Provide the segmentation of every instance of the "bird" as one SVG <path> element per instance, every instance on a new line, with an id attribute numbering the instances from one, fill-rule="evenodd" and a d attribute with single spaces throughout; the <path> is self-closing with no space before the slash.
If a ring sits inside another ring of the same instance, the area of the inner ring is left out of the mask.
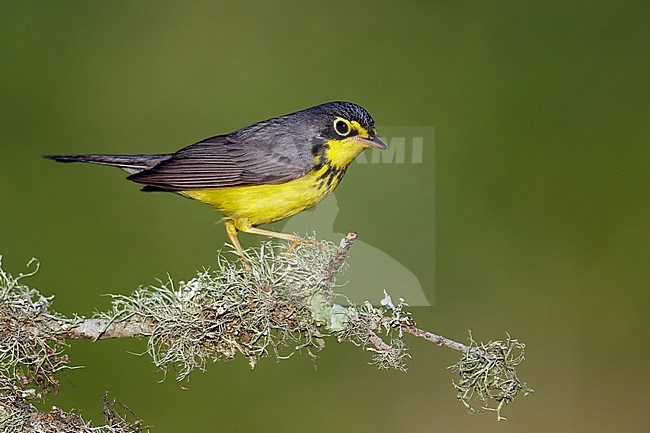
<path id="1" fill-rule="evenodd" d="M 254 234 L 291 241 L 294 245 L 305 241 L 299 235 L 272 231 L 257 226 L 282 220 L 312 207 L 321 201 L 339 185 L 349 166 L 360 153 L 368 148 L 387 149 L 387 145 L 378 137 L 373 117 L 362 107 L 351 102 L 334 101 L 258 122 L 226 134 L 206 138 L 172 153 L 158 154 L 101 154 L 45 155 L 46 158 L 65 163 L 80 162 L 118 167 L 129 174 L 127 179 L 142 185 L 142 191 L 159 191 L 170 192 L 208 204 L 223 214 L 227 234 L 238 254 L 243 258 L 243 250 L 239 241 L 238 232 Z"/>

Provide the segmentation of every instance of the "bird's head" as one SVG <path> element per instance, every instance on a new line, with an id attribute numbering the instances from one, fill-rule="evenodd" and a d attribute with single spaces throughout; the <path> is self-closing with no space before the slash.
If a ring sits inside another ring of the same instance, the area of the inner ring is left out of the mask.
<path id="1" fill-rule="evenodd" d="M 312 121 L 318 123 L 318 137 L 325 150 L 326 157 L 334 164 L 340 166 L 347 166 L 362 151 L 368 148 L 387 149 L 386 145 L 376 136 L 375 122 L 371 115 L 361 106 L 348 102 L 329 102 L 306 110 Z"/>

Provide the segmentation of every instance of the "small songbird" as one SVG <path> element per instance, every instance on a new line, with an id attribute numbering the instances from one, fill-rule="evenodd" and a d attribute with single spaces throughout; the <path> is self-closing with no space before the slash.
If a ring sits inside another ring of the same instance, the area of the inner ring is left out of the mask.
<path id="1" fill-rule="evenodd" d="M 262 229 L 255 226 L 287 218 L 313 206 L 322 200 L 337 187 L 351 162 L 366 148 L 387 149 L 386 145 L 377 137 L 373 118 L 364 108 L 349 102 L 330 102 L 297 112 L 259 122 L 224 135 L 208 138 L 169 154 L 112 155 L 108 154 L 52 155 L 45 157 L 61 162 L 84 162 L 118 167 L 130 174 L 126 179 L 145 185 L 142 191 L 164 191 L 173 192 L 211 205 L 224 215 L 227 234 L 240 255 L 242 251 L 237 235 L 238 231 L 263 235 L 298 242 L 303 241 L 299 236 Z"/>

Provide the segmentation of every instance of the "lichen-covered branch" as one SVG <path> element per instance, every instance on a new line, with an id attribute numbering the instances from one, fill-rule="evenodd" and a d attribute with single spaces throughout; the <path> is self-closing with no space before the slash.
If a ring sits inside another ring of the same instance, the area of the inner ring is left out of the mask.
<path id="1" fill-rule="evenodd" d="M 459 400 L 474 410 L 497 410 L 499 415 L 503 405 L 510 403 L 525 386 L 518 380 L 515 367 L 523 360 L 523 344 L 511 339 L 480 344 L 471 339 L 469 346 L 416 327 L 405 301 L 394 304 L 386 291 L 379 307 L 368 302 L 342 305 L 334 303 L 337 279 L 345 267 L 346 257 L 356 238 L 356 233 L 350 233 L 336 246 L 329 242 L 313 240 L 295 247 L 267 242 L 245 252 L 245 263 L 228 260 L 225 255 L 219 255 L 216 269 L 203 271 L 189 281 L 166 281 L 154 286 L 141 287 L 130 295 L 112 295 L 112 308 L 91 318 L 76 317 L 68 318 L 50 310 L 52 298 L 45 297 L 21 281 L 29 275 L 10 276 L 0 268 L 0 378 L 6 386 L 18 387 L 19 394 L 12 394 L 7 387 L 5 396 L 18 395 L 25 399 L 45 393 L 57 386 L 55 374 L 70 365 L 65 353 L 66 341 L 75 339 L 144 338 L 155 365 L 165 371 L 173 366 L 178 381 L 184 380 L 194 369 L 204 370 L 209 362 L 242 355 L 253 368 L 261 359 L 271 356 L 281 361 L 302 350 L 312 354 L 322 349 L 328 336 L 372 352 L 371 363 L 383 369 L 406 370 L 406 361 L 411 357 L 403 337 L 408 334 L 463 353 L 462 359 L 452 367 L 460 375 L 456 384 Z M 4 413 L 11 413 L 11 404 L 0 404 L 0 427 Z M 20 394 L 29 389 L 32 394 Z M 135 430 L 105 430 L 122 432 Z"/>
<path id="2" fill-rule="evenodd" d="M 54 406 L 49 412 L 40 412 L 33 403 L 59 386 L 55 374 L 63 369 L 70 368 L 68 359 L 65 353 L 65 330 L 79 326 L 82 330 L 84 321 L 80 318 L 68 318 L 50 311 L 51 297 L 45 297 L 21 281 L 36 272 L 38 264 L 33 272 L 15 277 L 3 271 L 0 255 L 0 433 L 135 433 L 149 430 L 122 404 L 104 397 L 104 425 L 92 425 L 75 412 L 66 412 Z"/>
<path id="3" fill-rule="evenodd" d="M 104 405 L 103 416 L 105 424 L 101 425 L 95 425 L 86 421 L 78 414 L 74 412 L 68 412 L 56 407 L 47 412 L 40 412 L 32 403 L 33 395 L 15 384 L 12 380 L 0 376 L 0 433 L 135 433 L 148 432 L 149 428 L 143 425 L 141 420 L 133 416 L 125 406 L 113 399 L 109 399 L 107 393 L 104 398 Z M 134 420 L 127 419 L 130 415 Z"/>

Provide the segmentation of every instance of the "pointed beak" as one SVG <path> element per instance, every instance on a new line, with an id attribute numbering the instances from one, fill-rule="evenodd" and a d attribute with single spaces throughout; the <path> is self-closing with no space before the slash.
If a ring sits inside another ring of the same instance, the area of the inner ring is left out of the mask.
<path id="1" fill-rule="evenodd" d="M 381 150 L 385 150 L 387 149 L 387 145 L 377 137 L 374 135 L 372 135 L 367 138 L 358 138 L 363 144 L 369 147 L 376 148 Z"/>

